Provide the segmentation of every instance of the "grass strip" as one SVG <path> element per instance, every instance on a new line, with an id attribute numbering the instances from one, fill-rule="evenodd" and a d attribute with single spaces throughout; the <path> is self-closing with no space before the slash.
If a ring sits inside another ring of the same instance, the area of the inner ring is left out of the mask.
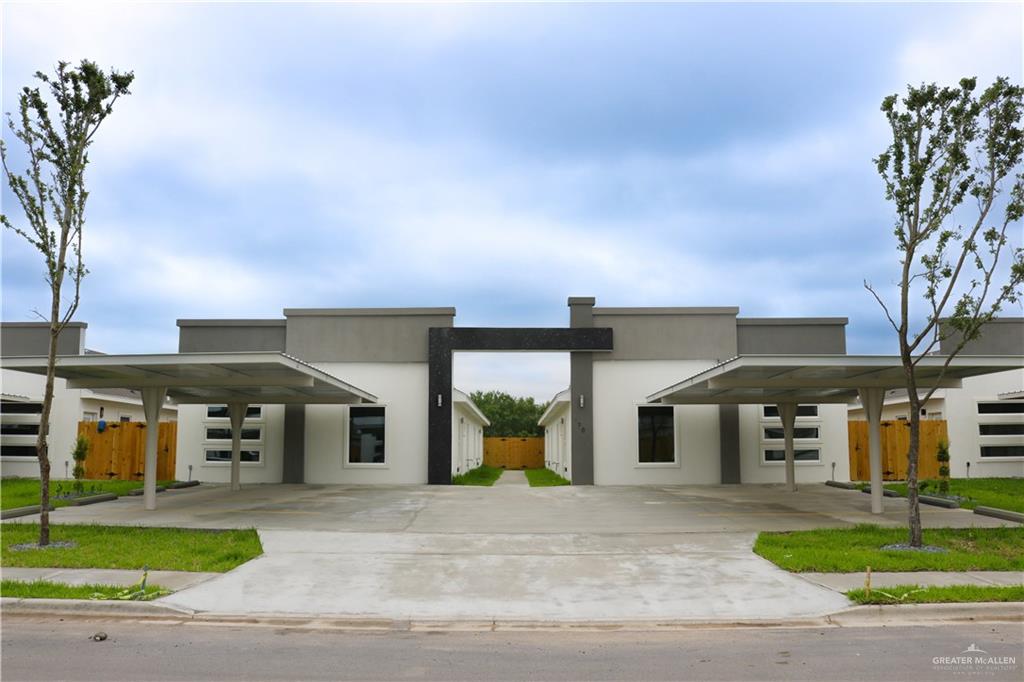
<path id="1" fill-rule="evenodd" d="M 460 475 L 454 476 L 451 482 L 455 485 L 484 486 L 492 486 L 500 477 L 504 470 L 500 468 L 486 465 L 482 465 Z"/>
<path id="2" fill-rule="evenodd" d="M 51 524 L 51 541 L 74 542 L 75 547 L 55 547 L 12 550 L 13 545 L 38 542 L 39 524 L 5 523 L 0 538 L 0 565 L 10 567 L 89 568 L 171 570 L 209 572 L 225 572 L 262 554 L 262 547 L 255 529 L 221 530 L 90 525 Z"/>
<path id="3" fill-rule="evenodd" d="M 949 480 L 949 488 L 948 495 L 961 498 L 960 507 L 968 509 L 972 509 L 978 506 L 985 506 L 1024 513 L 1024 478 L 956 478 Z M 939 480 L 926 480 L 919 483 L 920 493 L 928 495 L 939 495 Z M 886 488 L 906 497 L 908 488 L 906 483 L 885 484 Z"/>
<path id="4" fill-rule="evenodd" d="M 924 544 L 942 548 L 948 551 L 935 553 L 899 550 L 883 550 L 883 546 L 907 542 L 908 531 L 904 528 L 884 528 L 870 524 L 861 524 L 852 528 L 760 533 L 754 545 L 754 552 L 784 569 L 795 572 L 863 572 L 868 565 L 874 571 L 961 571 L 980 570 L 1013 571 L 1024 570 L 1024 527 L 948 529 L 924 529 Z"/>
<path id="5" fill-rule="evenodd" d="M 37 478 L 0 479 L 0 509 L 9 509 L 40 504 L 40 483 Z M 105 493 L 113 493 L 119 496 L 126 495 L 129 491 L 143 486 L 143 481 L 99 480 L 81 480 L 84 491 L 81 496 Z M 55 508 L 69 505 L 70 501 L 66 499 L 56 499 L 56 496 L 74 493 L 74 480 L 50 480 L 51 503 Z M 174 481 L 159 481 L 158 485 L 165 486 Z"/>
<path id="6" fill-rule="evenodd" d="M 531 487 L 546 487 L 570 485 L 570 481 L 551 470 L 546 468 L 540 468 L 536 469 L 528 469 L 524 471 L 527 479 Z"/>
<path id="7" fill-rule="evenodd" d="M 891 587 L 873 588 L 869 594 L 863 589 L 857 589 L 846 592 L 848 598 L 858 604 L 870 604 L 953 603 L 984 602 L 1024 602 L 1024 585 L 1008 586 L 991 586 L 965 585 L 921 587 L 917 585 L 900 585 Z"/>
<path id="8" fill-rule="evenodd" d="M 12 598 L 69 599 L 117 599 L 131 587 L 103 584 L 72 585 L 41 580 L 35 581 L 1 580 L 0 585 L 0 596 Z M 144 596 L 134 600 L 139 601 L 147 601 L 168 594 L 167 590 L 155 585 L 147 585 Z"/>

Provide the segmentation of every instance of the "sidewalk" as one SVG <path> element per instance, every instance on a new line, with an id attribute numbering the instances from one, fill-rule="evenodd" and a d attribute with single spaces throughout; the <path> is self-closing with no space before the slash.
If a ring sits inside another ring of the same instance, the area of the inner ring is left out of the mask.
<path id="1" fill-rule="evenodd" d="M 519 470 L 505 470 L 494 484 L 496 486 L 509 485 L 528 486 L 528 481 L 523 471 Z"/>
<path id="2" fill-rule="evenodd" d="M 144 573 L 140 570 L 89 569 L 32 568 L 4 567 L 0 574 L 4 580 L 34 581 L 41 580 L 72 585 L 95 584 L 130 586 L 138 582 Z M 174 591 L 192 587 L 223 574 L 212 573 L 151 570 L 148 576 L 148 584 L 155 585 Z"/>
<path id="3" fill-rule="evenodd" d="M 1013 571 L 981 571 L 959 572 L 920 571 L 916 572 L 872 572 L 871 577 L 872 588 L 892 587 L 898 585 L 941 586 L 964 585 L 993 586 L 1012 586 L 1024 584 L 1024 573 Z M 864 587 L 865 573 L 807 573 L 793 574 L 825 587 L 841 592 Z"/>

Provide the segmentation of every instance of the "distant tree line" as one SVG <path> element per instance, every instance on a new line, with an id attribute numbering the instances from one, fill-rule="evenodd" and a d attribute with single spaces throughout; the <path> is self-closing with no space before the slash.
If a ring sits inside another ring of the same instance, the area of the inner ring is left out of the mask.
<path id="1" fill-rule="evenodd" d="M 514 437 L 543 436 L 544 430 L 537 423 L 550 403 L 537 403 L 532 397 L 515 397 L 503 391 L 475 391 L 470 397 L 492 424 L 484 429 L 484 436 Z"/>

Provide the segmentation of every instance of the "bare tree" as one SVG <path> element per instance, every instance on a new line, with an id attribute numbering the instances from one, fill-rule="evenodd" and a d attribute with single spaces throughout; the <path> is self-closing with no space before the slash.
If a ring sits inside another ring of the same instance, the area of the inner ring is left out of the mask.
<path id="1" fill-rule="evenodd" d="M 896 283 L 899 304 L 890 303 L 868 282 L 863 283 L 881 306 L 897 335 L 909 405 L 910 443 L 908 453 L 909 545 L 920 548 L 922 539 L 918 493 L 918 468 L 920 437 L 920 407 L 932 396 L 942 379 L 921 386 L 914 372 L 922 358 L 938 349 L 941 340 L 955 340 L 942 368 L 942 374 L 967 343 L 978 338 L 984 327 L 1005 305 L 1019 302 L 1024 274 L 1024 251 L 1008 242 L 1008 229 L 1019 221 L 1024 211 L 1024 177 L 1020 169 L 1024 140 L 1021 122 L 1022 88 L 1001 77 L 975 97 L 976 79 L 962 79 L 957 87 L 939 87 L 934 84 L 910 88 L 901 100 L 896 94 L 885 98 L 881 107 L 890 125 L 893 143 L 874 160 L 885 185 L 885 197 L 895 205 L 895 235 L 900 256 L 900 276 Z"/>
<path id="2" fill-rule="evenodd" d="M 85 170 L 89 161 L 88 150 L 101 123 L 112 113 L 114 104 L 120 96 L 128 94 L 134 75 L 111 70 L 107 75 L 93 63 L 83 60 L 77 68 L 60 61 L 53 77 L 38 71 L 35 75 L 49 95 L 48 99 L 38 87 L 24 87 L 18 97 L 18 119 L 7 114 L 11 133 L 24 144 L 27 166 L 23 174 L 9 169 L 7 147 L 0 140 L 0 156 L 9 187 L 24 211 L 25 223 L 16 226 L 5 213 L 0 216 L 0 223 L 24 238 L 42 254 L 46 268 L 45 279 L 50 288 L 51 304 L 48 319 L 50 325 L 46 380 L 36 449 L 39 463 L 41 495 L 40 546 L 49 545 L 49 490 L 50 468 L 47 441 L 54 388 L 55 364 L 58 337 L 78 309 L 82 280 L 87 273 L 82 257 L 82 239 L 88 193 L 85 188 Z M 71 298 L 65 305 L 62 294 L 66 280 L 70 280 Z M 56 106 L 56 120 L 51 114 L 51 100 Z"/>

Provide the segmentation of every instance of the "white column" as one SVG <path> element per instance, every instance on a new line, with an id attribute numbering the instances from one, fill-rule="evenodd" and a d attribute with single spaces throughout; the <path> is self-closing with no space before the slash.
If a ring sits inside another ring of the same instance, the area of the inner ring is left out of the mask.
<path id="1" fill-rule="evenodd" d="M 883 487 L 880 438 L 880 424 L 885 392 L 884 388 L 865 388 L 858 391 L 868 421 L 870 478 L 871 488 L 871 509 L 873 514 L 883 514 Z"/>
<path id="2" fill-rule="evenodd" d="M 231 476 L 230 490 L 235 491 L 240 490 L 240 463 L 241 441 L 241 433 L 248 404 L 246 403 L 233 402 L 228 404 L 231 427 L 232 443 Z"/>
<path id="3" fill-rule="evenodd" d="M 166 387 L 145 387 L 141 391 L 146 423 L 146 444 L 144 466 L 144 509 L 151 510 L 156 510 L 156 482 L 158 455 L 159 416 L 166 398 Z"/>
<path id="4" fill-rule="evenodd" d="M 785 463 L 786 490 L 790 492 L 796 492 L 795 471 L 794 430 L 797 407 L 797 403 L 779 403 L 777 405 L 784 431 Z"/>

